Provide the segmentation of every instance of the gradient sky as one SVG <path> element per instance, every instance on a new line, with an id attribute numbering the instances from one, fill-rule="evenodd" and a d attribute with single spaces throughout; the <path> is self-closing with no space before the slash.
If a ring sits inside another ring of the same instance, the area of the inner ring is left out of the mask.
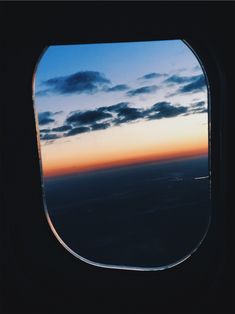
<path id="1" fill-rule="evenodd" d="M 35 107 L 40 131 L 41 155 L 43 171 L 46 176 L 63 174 L 118 165 L 202 154 L 208 154 L 208 134 L 207 91 L 205 79 L 202 69 L 196 57 L 185 43 L 179 39 L 169 41 L 161 41 L 126 43 L 73 45 L 65 46 L 51 46 L 44 53 L 37 67 L 35 77 Z"/>

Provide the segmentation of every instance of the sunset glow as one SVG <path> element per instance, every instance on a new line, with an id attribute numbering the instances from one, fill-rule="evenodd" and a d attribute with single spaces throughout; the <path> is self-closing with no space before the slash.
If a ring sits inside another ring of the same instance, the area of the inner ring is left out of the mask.
<path id="1" fill-rule="evenodd" d="M 44 175 L 49 176 L 110 167 L 135 163 L 184 157 L 204 154 L 208 153 L 207 126 L 197 125 L 197 123 L 192 123 L 191 118 L 183 117 L 164 121 L 153 121 L 146 123 L 138 123 L 126 126 L 114 128 L 107 133 L 107 130 L 84 134 L 83 136 L 77 135 L 74 141 L 68 142 L 59 139 L 56 144 L 42 146 L 42 160 Z M 164 138 L 157 135 L 164 133 Z M 184 129 L 188 130 L 187 134 Z M 168 128 L 169 132 L 165 132 Z"/>

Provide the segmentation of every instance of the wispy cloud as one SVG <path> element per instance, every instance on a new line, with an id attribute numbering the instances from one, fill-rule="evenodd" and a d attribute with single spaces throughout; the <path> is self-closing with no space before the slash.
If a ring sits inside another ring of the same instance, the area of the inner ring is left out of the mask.
<path id="1" fill-rule="evenodd" d="M 197 76 L 194 81 L 190 83 L 179 88 L 179 92 L 182 93 L 193 93 L 205 90 L 206 86 L 205 78 L 203 74 L 198 76 Z"/>
<path id="2" fill-rule="evenodd" d="M 110 124 L 106 122 L 102 122 L 104 123 L 95 123 L 90 126 L 92 131 L 102 130 L 106 129 L 110 127 Z"/>
<path id="3" fill-rule="evenodd" d="M 153 85 L 149 86 L 145 86 L 140 88 L 134 89 L 131 90 L 126 93 L 128 97 L 136 96 L 144 94 L 150 94 L 155 92 L 159 89 L 158 88 L 156 85 Z"/>
<path id="4" fill-rule="evenodd" d="M 39 112 L 38 115 L 38 121 L 39 125 L 46 125 L 54 122 L 55 121 L 54 116 L 58 113 L 49 112 L 51 111 L 48 111 L 44 112 Z"/>
<path id="5" fill-rule="evenodd" d="M 109 79 L 105 78 L 105 77 L 102 73 L 95 71 L 80 71 L 70 75 L 52 78 L 45 81 L 42 83 L 46 86 L 45 90 L 38 91 L 37 95 L 39 96 L 51 93 L 56 94 L 72 94 L 76 93 L 79 94 L 83 93 L 92 94 L 103 89 L 103 88 L 111 83 Z"/>
<path id="6" fill-rule="evenodd" d="M 204 74 L 199 74 L 201 75 L 196 75 L 189 77 L 173 76 L 166 80 L 166 84 L 167 83 L 175 84 L 176 87 L 179 87 L 173 93 L 169 93 L 166 97 L 169 97 L 187 93 L 191 94 L 206 90 L 206 83 L 205 79 Z M 180 85 L 180 87 L 177 86 Z"/>
<path id="7" fill-rule="evenodd" d="M 117 118 L 113 121 L 115 125 L 117 125 L 125 123 L 139 119 L 141 119 L 145 118 L 145 112 L 143 109 L 130 107 L 125 107 L 127 108 L 120 108 L 119 112 L 118 110 Z"/>
<path id="8" fill-rule="evenodd" d="M 194 102 L 190 107 L 188 111 L 188 114 L 205 113 L 208 112 L 208 111 L 205 101 L 197 101 L 199 102 Z"/>
<path id="9" fill-rule="evenodd" d="M 100 107 L 96 110 L 100 111 L 104 111 L 107 112 L 107 111 L 112 113 L 113 112 L 120 112 L 118 111 L 124 108 L 127 108 L 128 107 L 130 103 L 128 102 L 121 102 L 119 103 L 118 103 L 114 105 L 104 107 Z"/>
<path id="10" fill-rule="evenodd" d="M 174 84 L 179 84 L 186 83 L 194 81 L 196 77 L 194 76 L 185 76 L 173 75 L 171 76 L 164 81 L 165 83 Z"/>
<path id="11" fill-rule="evenodd" d="M 142 107 L 138 107 L 128 101 L 124 101 L 108 106 L 102 106 L 95 109 L 83 111 L 78 110 L 69 112 L 62 125 L 51 128 L 47 126 L 56 122 L 55 115 L 62 112 L 52 112 L 50 111 L 40 112 L 38 116 L 40 126 L 45 126 L 40 132 L 42 141 L 54 141 L 60 138 L 69 137 L 88 132 L 103 130 L 107 129 L 111 127 L 143 120 L 145 121 L 176 117 L 182 115 L 187 115 L 203 113 L 207 111 L 206 105 L 204 101 L 194 101 L 190 106 L 176 105 L 171 102 L 163 101 L 155 103 L 147 109 Z M 158 91 L 159 87 L 155 85 L 148 85 L 130 90 L 127 84 L 121 84 L 112 86 L 111 81 L 105 78 L 100 72 L 90 71 L 83 71 L 67 76 L 50 79 L 44 82 L 47 87 L 45 93 L 51 92 L 61 94 L 84 93 L 93 93 L 99 91 L 107 93 L 126 91 L 125 95 L 129 97 L 152 94 Z M 168 89 L 169 85 L 173 85 L 177 89 L 172 95 L 176 95 L 186 93 L 194 93 L 204 90 L 206 86 L 204 75 L 200 74 L 201 75 L 182 76 L 175 73 L 163 81 L 164 88 Z M 149 80 L 160 77 L 166 77 L 168 74 L 151 72 L 138 79 Z"/>
<path id="12" fill-rule="evenodd" d="M 53 133 L 50 133 L 46 134 L 40 134 L 41 141 L 42 140 L 47 140 L 45 141 L 50 140 L 54 140 L 60 138 L 61 136 L 57 134 Z"/>
<path id="13" fill-rule="evenodd" d="M 193 103 L 189 106 L 175 105 L 170 102 L 163 101 L 161 102 L 157 102 L 147 109 L 135 107 L 134 105 L 127 102 L 123 102 L 113 105 L 105 107 L 100 107 L 94 110 L 71 112 L 64 121 L 64 124 L 59 127 L 49 129 L 49 128 L 41 130 L 41 140 L 53 140 L 64 137 L 68 137 L 89 132 L 107 129 L 111 127 L 143 120 L 143 121 L 163 119 L 164 118 L 170 118 L 180 116 L 184 116 L 199 113 L 203 113 L 207 111 L 206 104 L 204 101 L 198 101 Z"/>
<path id="14" fill-rule="evenodd" d="M 64 132 L 70 130 L 72 127 L 69 125 L 65 125 L 58 127 L 54 128 L 53 127 L 51 131 L 54 132 Z"/>
<path id="15" fill-rule="evenodd" d="M 74 113 L 74 112 L 68 116 L 66 120 L 67 124 L 76 125 L 84 125 L 92 123 L 112 117 L 112 114 L 110 113 L 99 110 L 90 110 L 88 111 L 83 112 L 79 111 Z"/>
<path id="16" fill-rule="evenodd" d="M 66 137 L 73 136 L 78 134 L 85 133 L 90 131 L 90 128 L 89 127 L 81 126 L 80 127 L 76 127 L 70 130 L 66 133 L 63 135 Z"/>
<path id="17" fill-rule="evenodd" d="M 149 80 L 158 78 L 162 77 L 166 77 L 168 75 L 165 73 L 161 73 L 151 72 L 153 73 L 149 73 L 137 79 L 140 80 Z"/>
<path id="18" fill-rule="evenodd" d="M 104 88 L 104 91 L 109 92 L 116 92 L 125 91 L 129 89 L 129 86 L 125 84 L 118 84 L 120 85 L 116 85 L 112 87 L 106 88 Z"/>
<path id="19" fill-rule="evenodd" d="M 40 133 L 50 133 L 51 131 L 52 130 L 48 128 L 46 129 L 40 129 Z"/>
<path id="20" fill-rule="evenodd" d="M 181 115 L 187 113 L 188 109 L 188 107 L 182 106 L 173 106 L 171 103 L 167 102 L 159 102 L 155 104 L 154 104 L 150 110 L 150 115 L 149 113 L 148 118 L 149 120 L 166 118 L 177 117 L 175 116 Z"/>

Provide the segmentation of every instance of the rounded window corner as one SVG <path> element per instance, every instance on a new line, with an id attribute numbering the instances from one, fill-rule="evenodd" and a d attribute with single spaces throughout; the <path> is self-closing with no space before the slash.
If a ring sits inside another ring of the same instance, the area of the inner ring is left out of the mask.
<path id="1" fill-rule="evenodd" d="M 91 265 L 105 268 L 142 271 L 155 271 L 169 269 L 187 260 L 199 249 L 207 234 L 211 221 L 210 186 L 210 87 L 205 69 L 197 53 L 186 40 L 157 41 L 116 43 L 49 46 L 44 48 L 35 68 L 32 88 L 38 139 L 44 206 L 47 221 L 53 233 L 62 246 L 74 256 Z"/>

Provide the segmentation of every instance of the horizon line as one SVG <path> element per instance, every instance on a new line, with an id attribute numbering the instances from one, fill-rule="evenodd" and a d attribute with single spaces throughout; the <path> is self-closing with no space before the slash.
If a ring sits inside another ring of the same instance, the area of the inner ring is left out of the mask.
<path id="1" fill-rule="evenodd" d="M 80 169 L 77 169 L 73 171 L 59 172 L 61 173 L 51 174 L 45 174 L 42 169 L 43 178 L 48 179 L 63 177 L 72 175 L 83 174 L 108 170 L 114 170 L 116 169 L 129 167 L 147 164 L 156 163 L 161 163 L 175 161 L 194 158 L 206 156 L 208 156 L 208 151 L 206 152 L 196 153 L 186 154 L 181 156 L 177 156 L 165 158 L 152 158 L 144 160 L 139 160 L 126 162 L 120 161 L 115 163 L 103 165 L 96 165 L 92 167 Z"/>

